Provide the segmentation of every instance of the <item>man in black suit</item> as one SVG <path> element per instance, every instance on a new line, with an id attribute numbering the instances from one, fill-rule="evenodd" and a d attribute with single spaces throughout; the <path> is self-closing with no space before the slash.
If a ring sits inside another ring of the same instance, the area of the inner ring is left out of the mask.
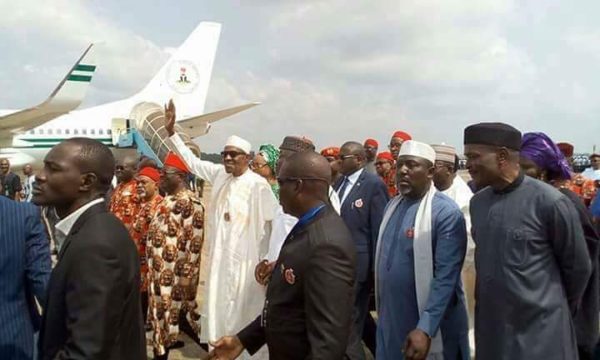
<path id="1" fill-rule="evenodd" d="M 33 200 L 37 205 L 54 206 L 60 219 L 56 226 L 56 242 L 59 249 L 58 262 L 51 275 L 40 337 L 41 359 L 74 359 L 99 360 L 146 359 L 145 337 L 141 312 L 139 259 L 134 244 L 122 223 L 113 215 L 107 212 L 103 198 L 110 185 L 114 173 L 115 161 L 110 149 L 96 140 L 85 138 L 71 138 L 52 148 L 44 160 L 44 168 L 38 175 L 33 190 Z"/>
<path id="2" fill-rule="evenodd" d="M 352 234 L 357 254 L 357 281 L 355 301 L 354 328 L 348 347 L 348 357 L 353 360 L 364 360 L 365 356 L 361 342 L 366 319 L 369 315 L 369 300 L 373 284 L 373 267 L 376 244 L 385 207 L 389 199 L 389 194 L 386 186 L 380 177 L 365 170 L 367 158 L 363 145 L 357 142 L 347 142 L 340 148 L 341 172 L 344 176 L 334 186 L 340 199 L 341 205 L 341 216 L 350 230 Z M 375 326 L 369 326 L 364 334 L 365 342 L 375 356 Z M 374 323 L 372 319 L 368 319 L 370 324 Z"/>
<path id="3" fill-rule="evenodd" d="M 310 359 L 339 360 L 344 358 L 351 327 L 353 305 L 356 257 L 351 235 L 343 221 L 327 203 L 331 170 L 326 159 L 315 152 L 302 152 L 293 155 L 283 163 L 278 179 L 280 186 L 280 201 L 285 212 L 299 218 L 299 222 L 292 230 L 284 242 L 268 285 L 265 304 L 262 314 L 235 336 L 224 337 L 211 344 L 215 348 L 211 353 L 211 359 L 236 359 L 245 349 L 252 355 L 266 343 L 268 347 L 270 360 L 299 360 Z"/>

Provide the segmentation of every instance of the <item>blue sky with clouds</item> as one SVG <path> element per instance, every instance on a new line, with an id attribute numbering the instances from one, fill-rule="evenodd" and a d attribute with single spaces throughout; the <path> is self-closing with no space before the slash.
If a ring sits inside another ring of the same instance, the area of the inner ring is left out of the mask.
<path id="1" fill-rule="evenodd" d="M 168 57 L 168 50 L 178 46 L 201 20 L 222 22 L 223 26 L 206 107 L 207 112 L 249 101 L 261 101 L 261 106 L 215 124 L 210 134 L 199 141 L 205 151 L 218 151 L 226 137 L 234 133 L 250 140 L 256 147 L 263 142 L 279 143 L 285 134 L 306 135 L 322 147 L 374 136 L 384 148 L 392 132 L 399 129 L 411 132 L 416 139 L 431 143 L 445 142 L 460 147 L 464 126 L 479 121 L 505 121 L 524 131 L 546 131 L 554 140 L 574 142 L 577 151 L 589 152 L 600 136 L 598 91 L 600 87 L 600 29 L 595 18 L 600 6 L 597 2 L 485 0 L 268 1 L 101 1 L 54 0 L 50 2 L 0 0 L 0 10 L 4 15 L 0 27 L 0 108 L 23 108 L 44 100 L 89 42 L 103 41 L 97 75 L 83 107 L 125 98 L 142 88 Z"/>

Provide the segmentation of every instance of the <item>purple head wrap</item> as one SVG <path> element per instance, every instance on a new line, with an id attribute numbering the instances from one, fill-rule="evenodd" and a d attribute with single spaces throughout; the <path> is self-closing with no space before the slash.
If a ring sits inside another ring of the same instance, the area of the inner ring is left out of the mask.
<path id="1" fill-rule="evenodd" d="M 562 179 L 566 180 L 571 178 L 571 169 L 566 159 L 563 154 L 557 146 L 546 134 L 539 132 L 525 133 L 522 138 L 522 143 L 520 152 L 521 156 L 533 161 L 536 165 L 548 172 L 551 178 L 557 179 Z"/>

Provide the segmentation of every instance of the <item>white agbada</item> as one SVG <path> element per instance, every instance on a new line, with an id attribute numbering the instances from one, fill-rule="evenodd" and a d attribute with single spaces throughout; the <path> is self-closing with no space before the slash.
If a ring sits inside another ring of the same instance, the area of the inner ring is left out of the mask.
<path id="1" fill-rule="evenodd" d="M 255 281 L 254 270 L 259 261 L 265 257 L 269 248 L 271 222 L 275 216 L 278 203 L 267 181 L 250 170 L 237 177 L 226 173 L 224 166 L 200 160 L 187 148 L 180 137 L 176 134 L 170 138 L 175 148 L 187 164 L 192 172 L 212 185 L 210 201 L 207 211 L 205 242 L 202 251 L 200 275 L 199 294 L 201 305 L 202 325 L 201 338 L 202 342 L 213 341 L 225 335 L 234 335 L 260 315 L 264 304 L 265 295 L 264 288 Z M 265 346 L 253 359 L 268 358 Z M 250 358 L 246 351 L 241 358 Z"/>
<path id="2" fill-rule="evenodd" d="M 465 181 L 457 174 L 454 179 L 452 185 L 447 189 L 441 192 L 451 198 L 459 207 L 464 216 L 466 225 L 468 241 L 467 246 L 467 251 L 464 264 L 466 266 L 472 266 L 474 263 L 474 256 L 475 244 L 471 235 L 471 224 L 469 208 L 470 203 L 473 193 Z"/>
<path id="3" fill-rule="evenodd" d="M 266 258 L 269 262 L 276 261 L 279 255 L 279 253 L 287 236 L 299 220 L 297 218 L 285 213 L 280 205 L 277 210 L 276 215 L 272 223 L 272 230 L 269 242 L 269 250 Z M 340 215 L 340 201 L 336 191 L 331 186 L 329 189 L 329 198 L 331 205 L 336 212 Z"/>

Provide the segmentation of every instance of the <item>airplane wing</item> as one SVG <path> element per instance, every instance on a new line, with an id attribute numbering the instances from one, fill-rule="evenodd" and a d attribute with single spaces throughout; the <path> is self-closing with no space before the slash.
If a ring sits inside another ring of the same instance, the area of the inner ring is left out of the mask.
<path id="1" fill-rule="evenodd" d="M 96 68 L 95 58 L 93 48 L 93 44 L 91 44 L 47 99 L 42 103 L 36 106 L 0 117 L 0 139 L 3 140 L 25 132 L 57 117 L 67 113 L 76 108 L 80 105 L 84 98 Z"/>
<path id="2" fill-rule="evenodd" d="M 260 104 L 255 102 L 222 110 L 184 119 L 177 121 L 177 125 L 183 129 L 191 138 L 195 138 L 207 134 L 212 123 L 251 108 Z"/>

